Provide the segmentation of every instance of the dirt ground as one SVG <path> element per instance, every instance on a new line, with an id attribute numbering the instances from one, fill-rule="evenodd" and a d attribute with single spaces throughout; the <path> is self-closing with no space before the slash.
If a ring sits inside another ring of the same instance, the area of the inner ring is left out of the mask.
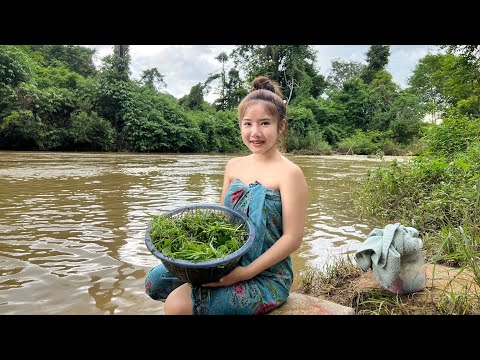
<path id="1" fill-rule="evenodd" d="M 366 299 L 378 297 L 384 298 L 389 297 L 397 304 L 402 304 L 396 307 L 396 313 L 407 314 L 438 314 L 442 313 L 439 309 L 439 304 L 446 295 L 453 294 L 457 294 L 457 302 L 459 298 L 458 294 L 477 294 L 477 300 L 480 293 L 480 288 L 474 283 L 472 274 L 461 270 L 440 265 L 427 264 L 425 268 L 426 282 L 424 291 L 406 295 L 398 296 L 384 289 L 376 279 L 373 274 L 372 269 L 355 278 L 338 285 L 331 291 L 327 294 L 320 290 L 311 290 L 308 295 L 316 296 L 346 306 L 352 307 L 357 311 L 362 307 L 358 305 Z M 455 309 L 444 308 L 444 312 L 450 313 L 455 313 Z M 453 306 L 451 302 L 448 306 Z"/>

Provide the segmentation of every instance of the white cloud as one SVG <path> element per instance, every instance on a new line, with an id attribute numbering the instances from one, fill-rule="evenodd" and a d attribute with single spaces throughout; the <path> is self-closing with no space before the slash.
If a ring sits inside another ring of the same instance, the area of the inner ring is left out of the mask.
<path id="1" fill-rule="evenodd" d="M 412 74 L 419 60 L 430 52 L 435 53 L 439 49 L 432 45 L 390 45 L 390 53 L 389 62 L 386 69 L 392 74 L 393 81 L 398 84 L 403 88 L 408 87 L 408 79 Z M 327 75 L 330 70 L 331 61 L 336 57 L 344 61 L 355 61 L 366 64 L 366 55 L 371 45 L 321 45 L 319 46 L 313 46 L 317 51 L 317 62 L 319 70 L 322 74 Z"/>
<path id="2" fill-rule="evenodd" d="M 365 55 L 368 50 L 370 45 L 314 45 L 313 47 L 317 52 L 317 66 L 321 74 L 327 75 L 330 70 L 331 61 L 336 58 L 337 58 L 343 61 L 357 61 L 355 62 L 365 63 Z"/>
<path id="3" fill-rule="evenodd" d="M 130 45 L 131 64 L 132 78 L 139 79 L 143 71 L 150 68 L 156 67 L 160 73 L 164 75 L 164 80 L 167 85 L 166 91 L 178 98 L 189 93 L 191 87 L 206 80 L 211 73 L 218 72 L 221 68 L 221 63 L 214 58 L 222 52 L 230 53 L 236 45 Z M 419 59 L 431 52 L 439 51 L 433 45 L 393 45 L 389 48 L 391 53 L 387 70 L 393 75 L 393 80 L 401 86 L 406 88 L 408 78 L 412 73 Z M 327 76 L 333 59 L 338 58 L 344 61 L 357 61 L 361 63 L 366 63 L 366 53 L 371 45 L 312 45 L 317 52 L 317 66 L 321 74 Z M 97 49 L 95 60 L 96 65 L 100 64 L 102 57 L 113 52 L 113 45 L 87 45 L 88 47 Z M 205 99 L 211 102 L 215 99 L 216 95 L 212 93 Z"/>

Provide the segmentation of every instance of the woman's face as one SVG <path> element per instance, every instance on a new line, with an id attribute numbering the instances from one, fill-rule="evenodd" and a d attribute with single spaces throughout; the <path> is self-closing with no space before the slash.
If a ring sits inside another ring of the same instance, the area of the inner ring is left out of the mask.
<path id="1" fill-rule="evenodd" d="M 264 105 L 260 103 L 256 103 L 249 107 L 246 111 L 243 118 L 240 123 L 241 132 L 243 141 L 253 154 L 264 154 L 276 149 L 276 145 L 279 137 L 283 129 L 279 131 L 277 119 L 274 118 L 270 113 L 266 111 Z M 283 128 L 284 122 L 282 121 L 281 123 Z"/>

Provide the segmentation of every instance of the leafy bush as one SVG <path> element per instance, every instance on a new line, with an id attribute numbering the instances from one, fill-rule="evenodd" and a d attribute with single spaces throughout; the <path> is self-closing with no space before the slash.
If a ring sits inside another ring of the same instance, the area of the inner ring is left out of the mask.
<path id="1" fill-rule="evenodd" d="M 460 152 L 464 152 L 470 144 L 480 139 L 480 119 L 470 119 L 465 116 L 457 116 L 459 117 L 445 119 L 440 125 L 430 127 L 426 135 L 427 147 L 427 151 L 449 158 Z"/>
<path id="2" fill-rule="evenodd" d="M 479 185 L 480 171 L 480 153 L 479 142 L 470 146 L 465 153 L 459 153 L 451 159 L 443 157 L 438 158 L 427 154 L 418 157 L 412 161 L 402 164 L 395 162 L 384 165 L 369 173 L 355 194 L 354 205 L 358 213 L 365 216 L 373 217 L 377 216 L 386 220 L 395 222 L 400 221 L 409 226 L 413 226 L 422 231 L 439 231 L 447 220 L 454 225 L 463 222 L 466 213 L 473 214 L 476 201 L 476 192 Z"/>

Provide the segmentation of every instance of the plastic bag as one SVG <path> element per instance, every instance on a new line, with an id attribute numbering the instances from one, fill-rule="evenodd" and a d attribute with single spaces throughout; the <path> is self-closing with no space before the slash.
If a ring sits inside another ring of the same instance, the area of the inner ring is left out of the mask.
<path id="1" fill-rule="evenodd" d="M 425 287 L 425 280 L 426 276 L 425 271 L 425 264 L 424 259 L 419 248 L 419 250 L 411 254 L 401 257 L 400 272 L 391 285 L 387 289 L 392 292 L 402 295 L 423 290 Z"/>
<path id="2" fill-rule="evenodd" d="M 394 293 L 401 294 L 405 294 L 423 290 L 425 287 L 425 264 L 421 249 L 423 244 L 418 231 L 412 227 L 406 227 L 398 223 L 386 225 L 384 229 L 377 228 L 372 231 L 364 242 L 359 247 L 355 255 L 355 259 L 360 267 L 366 272 L 371 267 L 374 275 L 383 287 Z"/>

